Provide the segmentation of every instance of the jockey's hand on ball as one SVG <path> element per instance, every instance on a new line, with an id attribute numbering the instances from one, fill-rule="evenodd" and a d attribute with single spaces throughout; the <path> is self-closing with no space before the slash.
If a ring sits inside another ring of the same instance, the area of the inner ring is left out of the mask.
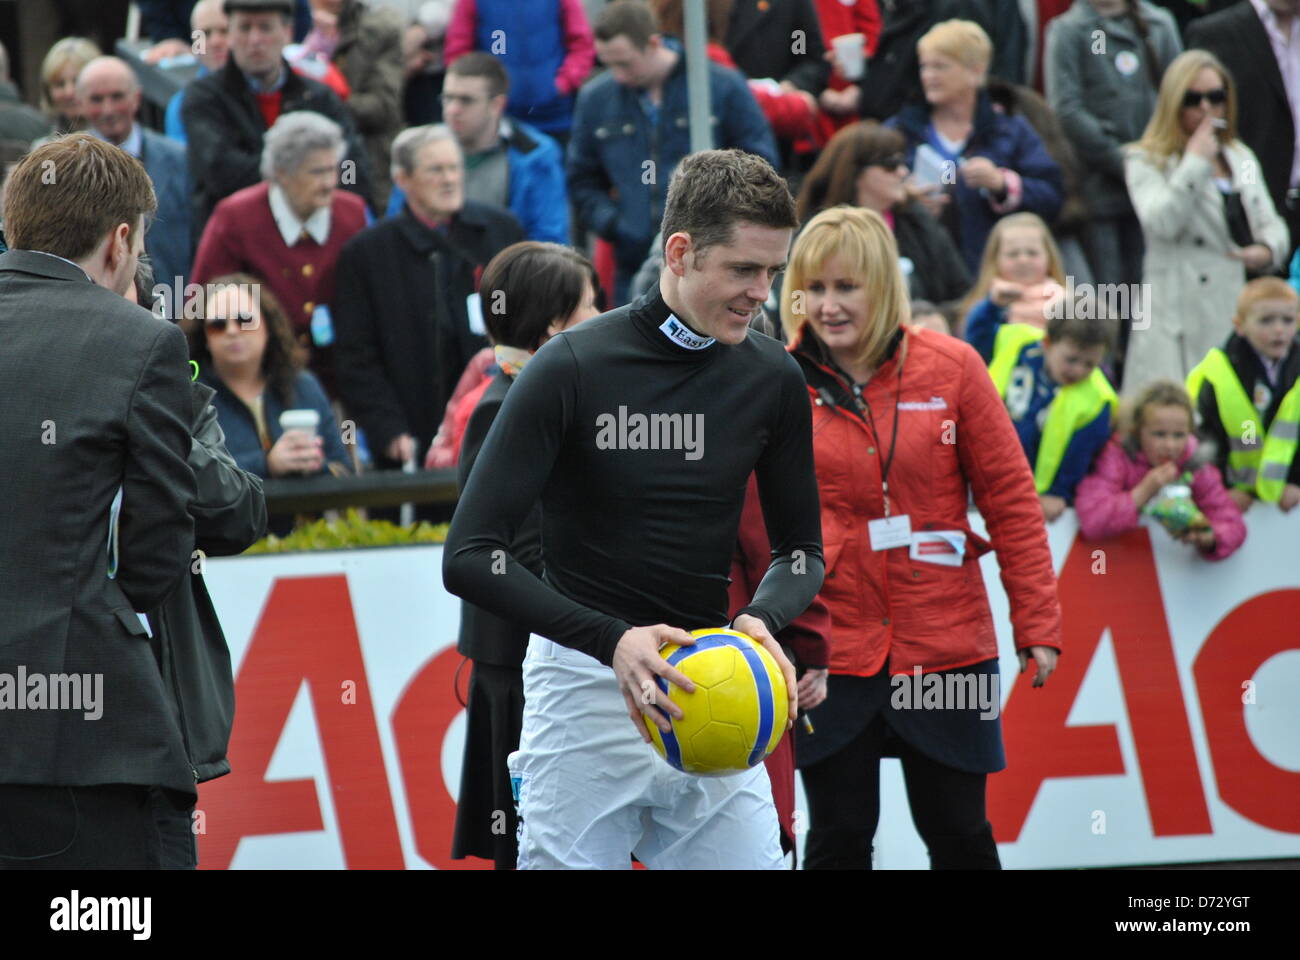
<path id="1" fill-rule="evenodd" d="M 780 645 L 773 637 L 763 621 L 752 615 L 742 615 L 733 620 L 732 629 L 746 634 L 763 645 L 772 656 L 783 673 L 788 695 L 788 709 L 787 730 L 791 729 L 798 712 L 798 689 L 795 671 Z"/>

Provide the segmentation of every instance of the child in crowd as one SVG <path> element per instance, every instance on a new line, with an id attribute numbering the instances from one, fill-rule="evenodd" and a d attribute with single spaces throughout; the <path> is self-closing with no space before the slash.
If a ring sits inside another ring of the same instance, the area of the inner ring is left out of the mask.
<path id="1" fill-rule="evenodd" d="M 1201 440 L 1215 444 L 1217 465 L 1230 486 L 1229 494 L 1242 512 L 1257 499 L 1278 504 L 1285 513 L 1300 503 L 1300 457 L 1296 456 L 1300 421 L 1300 348 L 1295 344 L 1300 296 L 1291 285 L 1277 277 L 1260 277 L 1246 284 L 1239 295 L 1233 323 L 1235 329 L 1222 348 L 1213 348 L 1188 376 L 1187 387 L 1199 415 Z"/>
<path id="2" fill-rule="evenodd" d="M 948 318 L 944 314 L 936 305 L 927 300 L 912 300 L 911 307 L 911 326 L 928 329 L 946 335 L 951 335 Z"/>
<path id="3" fill-rule="evenodd" d="M 1111 433 L 1118 397 L 1099 367 L 1109 344 L 1109 322 L 1082 311 L 1058 311 L 1048 323 L 1047 330 L 1020 323 L 997 324 L 994 314 L 972 315 L 966 337 L 990 363 L 990 373 L 1005 403 L 1033 471 L 1043 513 L 1048 523 L 1056 520 L 1073 499 L 1076 488 Z"/>
<path id="4" fill-rule="evenodd" d="M 991 329 L 1001 322 L 1027 324 L 1044 330 L 1054 305 L 1063 301 L 1065 279 L 1061 254 L 1045 222 L 1037 214 L 1022 212 L 1005 217 L 996 223 L 988 238 L 977 281 L 963 305 L 962 314 L 966 316 L 967 339 L 971 342 L 972 325 L 978 329 Z"/>
<path id="5" fill-rule="evenodd" d="M 1079 485 L 1075 505 L 1082 535 L 1088 540 L 1114 536 L 1138 526 L 1140 512 L 1165 486 L 1185 477 L 1193 500 L 1206 523 L 1170 533 L 1179 541 L 1195 546 L 1206 559 L 1221 560 L 1238 550 L 1247 535 L 1242 517 L 1230 498 L 1216 466 L 1193 459 L 1199 441 L 1192 433 L 1193 404 L 1181 384 L 1159 379 L 1141 389 L 1126 412 L 1123 428 L 1099 456 L 1095 469 Z"/>

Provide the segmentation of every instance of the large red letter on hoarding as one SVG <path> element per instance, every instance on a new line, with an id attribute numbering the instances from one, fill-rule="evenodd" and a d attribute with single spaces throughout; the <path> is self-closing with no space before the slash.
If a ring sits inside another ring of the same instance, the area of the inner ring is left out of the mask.
<path id="1" fill-rule="evenodd" d="M 1268 828 L 1300 834 L 1300 773 L 1275 766 L 1257 751 L 1246 726 L 1243 686 L 1269 658 L 1283 652 L 1300 649 L 1296 626 L 1300 621 L 1300 589 L 1274 591 L 1253 598 L 1234 609 L 1215 628 L 1199 652 L 1193 667 L 1220 798 L 1237 812 Z M 1268 705 L 1260 702 L 1255 709 L 1266 709 Z"/>
<path id="2" fill-rule="evenodd" d="M 237 712 L 229 750 L 232 774 L 200 786 L 198 809 L 204 810 L 207 833 L 201 837 L 201 865 L 212 870 L 228 868 L 242 836 L 324 830 L 315 782 L 311 779 L 267 782 L 264 777 L 302 683 L 307 681 L 323 748 L 346 864 L 350 868 L 400 868 L 404 865 L 378 733 L 345 575 L 277 579 L 273 586 L 242 663 L 236 685 Z"/>
<path id="3" fill-rule="evenodd" d="M 1063 652 L 1056 670 L 1044 688 L 1031 688 L 1031 670 L 1019 678 L 1003 712 L 1008 769 L 988 780 L 989 815 L 999 842 L 1017 841 L 1042 782 L 1049 778 L 1124 774 L 1125 770 L 1114 725 L 1066 726 L 1066 721 L 1104 631 L 1109 627 L 1155 837 L 1207 833 L 1211 829 L 1147 530 L 1139 529 L 1099 545 L 1075 539 L 1060 576 L 1058 588 L 1063 618 Z M 1104 549 L 1105 573 L 1093 573 L 1093 550 Z"/>
<path id="4" fill-rule="evenodd" d="M 454 645 L 442 651 L 425 664 L 403 692 L 392 717 L 393 733 L 399 756 L 416 848 L 425 861 L 438 868 L 485 869 L 492 867 L 492 862 L 474 857 L 453 861 L 450 854 L 457 808 L 443 777 L 441 757 L 448 729 L 462 708 L 453 693 L 457 670 L 464 659 Z"/>

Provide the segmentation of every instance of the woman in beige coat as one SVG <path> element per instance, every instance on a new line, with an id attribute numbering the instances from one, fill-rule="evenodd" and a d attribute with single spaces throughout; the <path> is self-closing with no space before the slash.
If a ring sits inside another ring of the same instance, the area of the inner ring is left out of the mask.
<path id="1" fill-rule="evenodd" d="M 1214 55 L 1196 48 L 1175 58 L 1164 74 L 1155 111 L 1140 141 L 1128 148 L 1124 165 L 1128 188 L 1146 243 L 1141 300 L 1129 298 L 1132 326 L 1122 392 L 1129 397 L 1154 378 L 1183 382 L 1191 368 L 1229 335 L 1237 295 L 1250 272 L 1271 272 L 1282 265 L 1289 247 L 1288 227 L 1276 212 L 1254 153 L 1237 138 L 1237 110 L 1232 77 Z"/>

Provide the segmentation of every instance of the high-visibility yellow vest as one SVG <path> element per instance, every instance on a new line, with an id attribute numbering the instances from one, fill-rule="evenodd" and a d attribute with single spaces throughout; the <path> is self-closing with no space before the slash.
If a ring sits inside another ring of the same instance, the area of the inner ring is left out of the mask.
<path id="1" fill-rule="evenodd" d="M 1118 397 L 1100 369 L 1094 369 L 1088 378 L 1071 385 L 1059 387 L 1049 406 L 1043 427 L 1034 468 L 1035 485 L 1038 493 L 1046 493 L 1054 481 L 1069 443 L 1076 432 L 1089 424 L 1108 406 L 1113 420 L 1118 404 Z M 1029 324 L 1003 324 L 996 337 L 989 371 L 1000 394 L 1005 399 L 1021 354 L 1025 347 L 1044 338 L 1045 331 Z"/>
<path id="2" fill-rule="evenodd" d="M 1189 373 L 1186 386 L 1195 404 L 1201 388 L 1207 380 L 1214 387 L 1217 409 L 1227 437 L 1228 453 L 1226 483 L 1253 493 L 1262 501 L 1279 502 L 1288 473 L 1297 451 L 1297 442 L 1300 437 L 1300 381 L 1293 385 L 1283 399 L 1272 423 L 1265 433 L 1256 410 L 1223 350 L 1215 348 Z"/>

